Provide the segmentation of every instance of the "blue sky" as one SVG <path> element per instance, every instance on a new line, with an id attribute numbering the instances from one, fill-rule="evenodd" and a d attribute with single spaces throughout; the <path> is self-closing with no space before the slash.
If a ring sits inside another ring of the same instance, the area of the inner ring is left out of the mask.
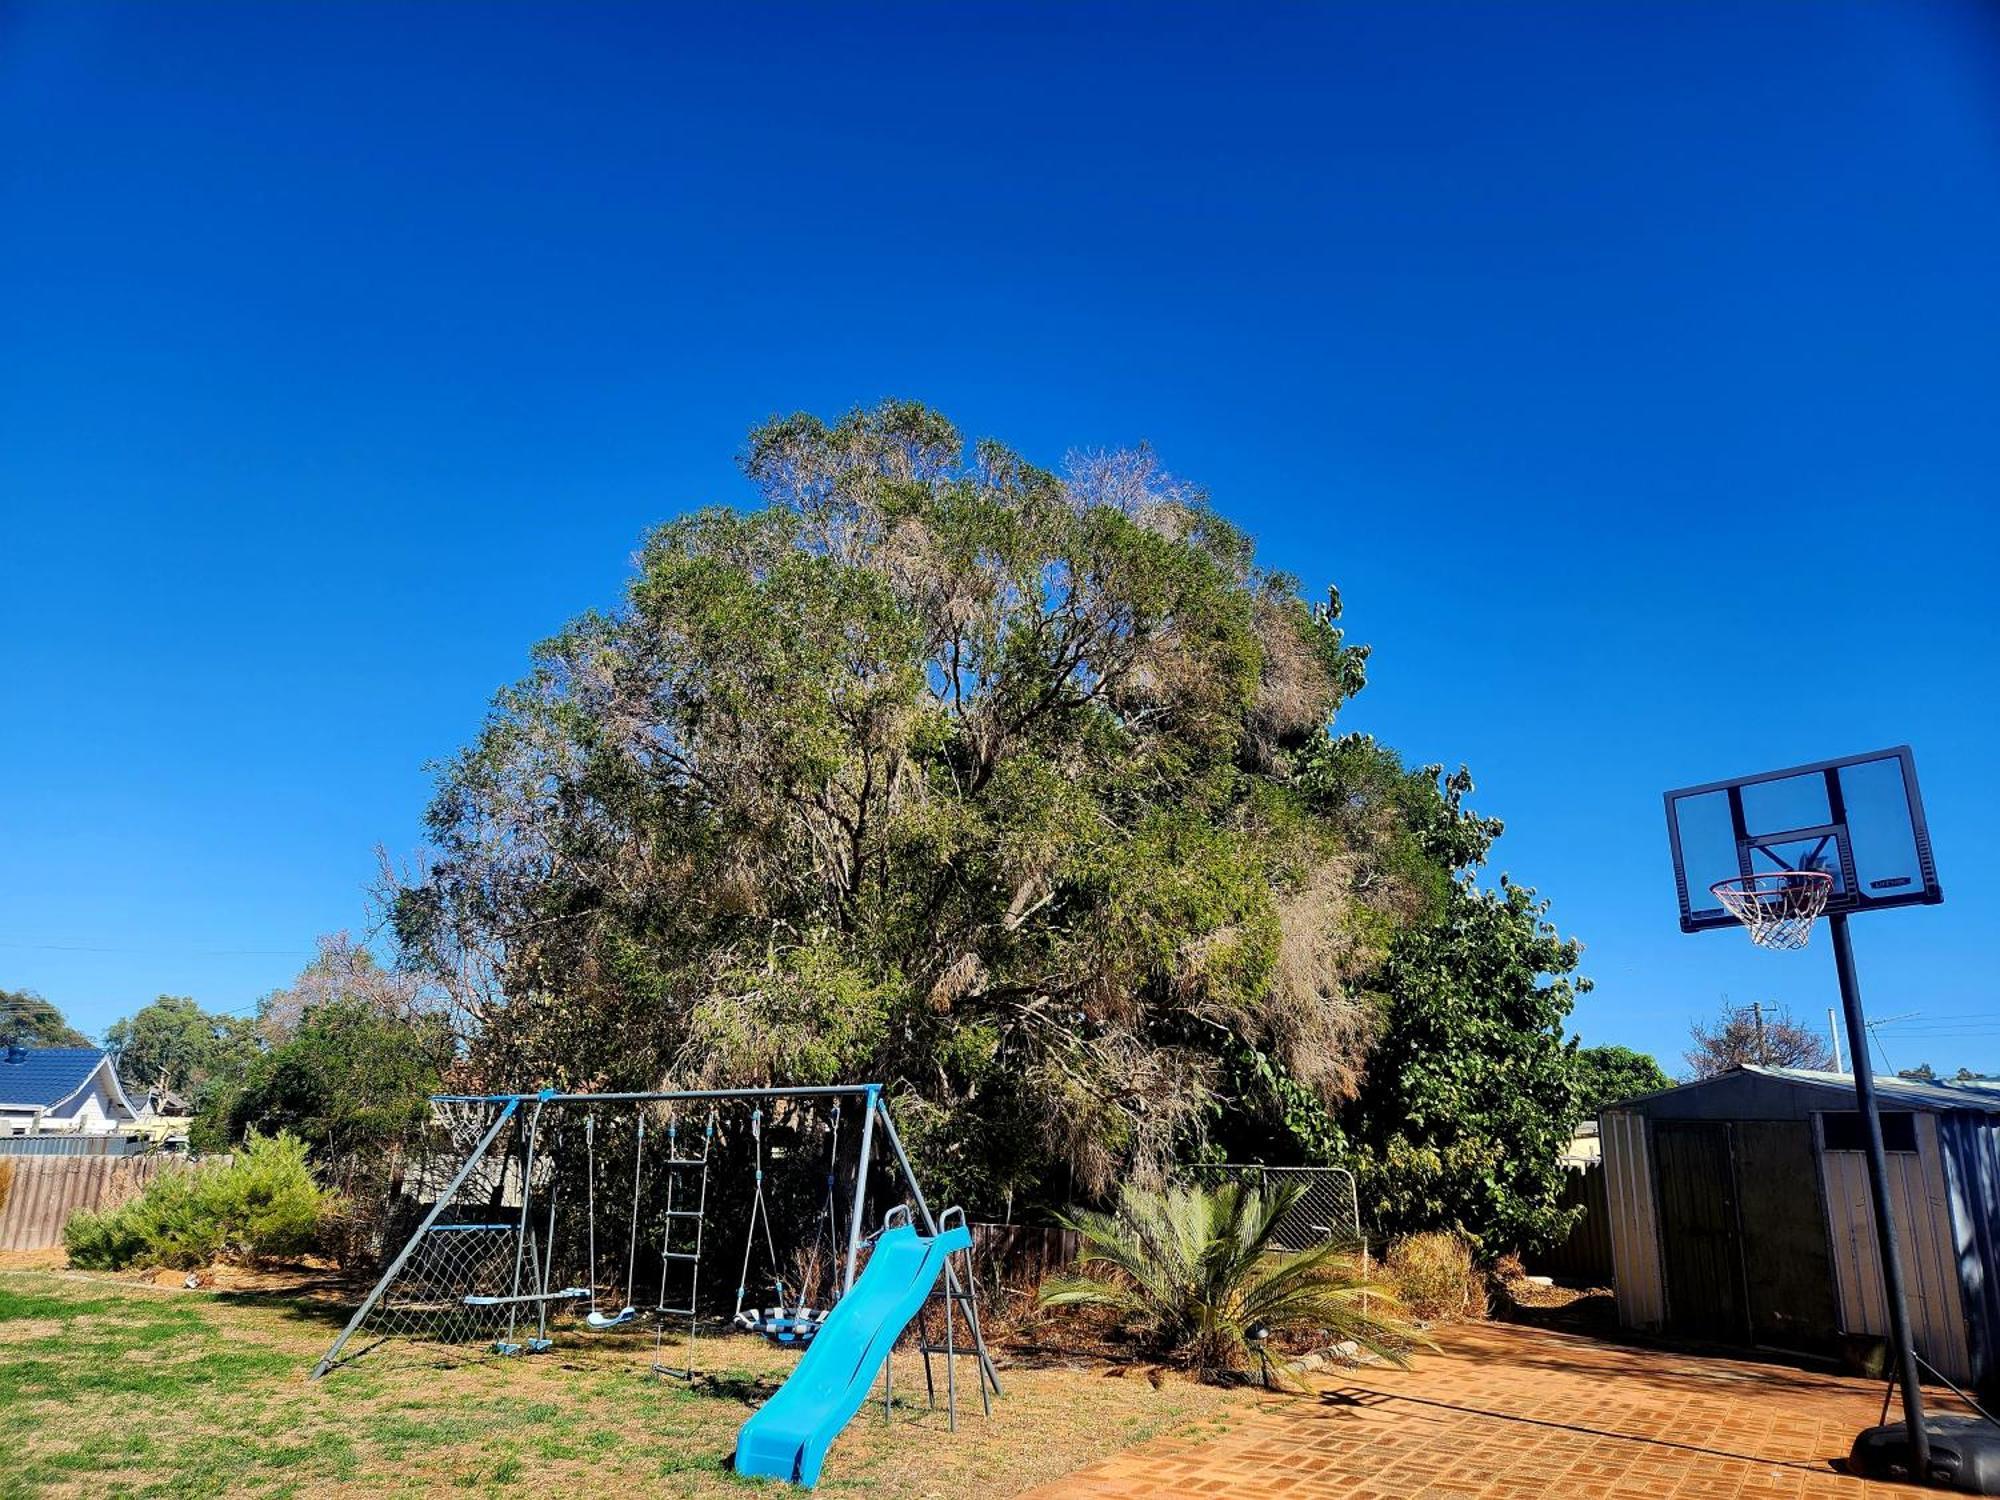
<path id="1" fill-rule="evenodd" d="M 1792 958 L 1677 930 L 1659 798 L 1666 787 L 1908 740 L 1917 748 L 1948 902 L 1856 924 L 1865 989 L 1892 1060 L 1999 1069 L 1995 656 L 2000 359 L 2000 21 L 1975 4 L 1157 7 L 153 6 L 12 0 L 0 10 L 0 986 L 36 987 L 93 1030 L 164 990 L 240 1008 L 296 971 L 320 931 L 363 927 L 376 849 L 413 850 L 433 759 L 462 744 L 534 640 L 618 593 L 643 530 L 693 504 L 745 497 L 730 460 L 755 420 L 910 395 L 1050 463 L 1070 448 L 1150 441 L 1314 592 L 1337 581 L 1374 680 L 1344 719 L 1424 761 L 1471 764 L 1481 807 L 1509 824 L 1495 863 L 1549 895 L 1597 983 L 1577 1027 L 1678 1060 L 1689 1019 L 1731 998 L 1783 1000 L 1813 1018 L 1835 998 L 1825 943 Z"/>

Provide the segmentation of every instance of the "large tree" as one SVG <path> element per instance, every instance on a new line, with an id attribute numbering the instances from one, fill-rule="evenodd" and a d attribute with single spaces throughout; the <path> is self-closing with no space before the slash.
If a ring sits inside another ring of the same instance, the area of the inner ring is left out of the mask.
<path id="1" fill-rule="evenodd" d="M 988 1210 L 1016 1194 L 1095 1193 L 1232 1131 L 1323 1154 L 1340 1144 L 1330 1119 L 1355 1092 L 1384 1006 L 1372 984 L 1405 927 L 1440 920 L 1461 899 L 1452 874 L 1485 846 L 1434 774 L 1342 776 L 1376 759 L 1367 741 L 1329 738 L 1329 725 L 1363 680 L 1365 649 L 1344 641 L 1337 595 L 1309 605 L 1292 579 L 1259 568 L 1248 539 L 1144 451 L 1076 459 L 1057 475 L 989 442 L 966 454 L 956 430 L 922 406 L 897 402 L 829 424 L 801 415 L 756 430 L 744 458 L 763 508 L 699 511 L 649 538 L 623 609 L 581 619 L 537 651 L 532 676 L 501 695 L 479 739 L 448 766 L 430 814 L 429 864 L 394 893 L 404 957 L 444 983 L 457 1006 L 473 1065 L 489 1086 L 609 1086 L 882 1078 L 941 1192 Z"/>
<path id="2" fill-rule="evenodd" d="M 255 1043 L 238 1066 L 209 1078 L 190 1137 L 197 1149 L 220 1151 L 242 1143 L 251 1132 L 289 1131 L 307 1143 L 322 1179 L 349 1196 L 358 1219 L 350 1225 L 366 1242 L 369 1218 L 393 1191 L 406 1138 L 428 1113 L 424 1104 L 456 1057 L 458 1043 L 417 978 L 385 969 L 367 949 L 341 933 L 320 937 L 317 956 L 290 985 L 265 996 L 252 1028 Z"/>
<path id="3" fill-rule="evenodd" d="M 204 1011 L 192 997 L 162 995 L 130 1016 L 114 1023 L 105 1033 L 105 1044 L 115 1053 L 118 1072 L 127 1089 L 143 1092 L 160 1083 L 191 1098 L 213 1078 L 238 1072 L 257 1051 L 256 1025 L 248 1018 Z"/>
<path id="4" fill-rule="evenodd" d="M 388 1015 L 362 997 L 333 996 L 306 1009 L 288 1039 L 256 1056 L 226 1091 L 219 1093 L 195 1138 L 196 1146 L 212 1149 L 244 1141 L 252 1130 L 267 1135 L 287 1130 L 308 1144 L 325 1180 L 347 1192 L 384 1164 L 396 1145 L 427 1116 L 426 1099 L 436 1089 L 452 1055 L 452 1041 L 440 1018 L 405 1019 Z"/>
<path id="5" fill-rule="evenodd" d="M 34 991 L 22 990 L 0 990 L 0 1044 L 16 1044 L 37 1047 L 88 1047 L 92 1045 L 89 1037 L 69 1024 L 58 1008 Z"/>
<path id="6" fill-rule="evenodd" d="M 1664 1090 L 1672 1086 L 1672 1080 L 1652 1056 L 1621 1045 L 1608 1044 L 1581 1049 L 1577 1054 L 1579 1106 L 1586 1116 L 1593 1116 L 1607 1106 L 1642 1095 Z"/>
<path id="7" fill-rule="evenodd" d="M 1563 1181 L 1558 1159 L 1583 1112 L 1575 1043 L 1566 1039 L 1566 1023 L 1576 997 L 1590 982 L 1575 975 L 1582 950 L 1546 920 L 1548 904 L 1502 875 L 1496 888 L 1479 885 L 1475 876 L 1501 826 L 1462 808 L 1472 783 L 1463 770 L 1440 785 L 1433 769 L 1404 776 L 1392 753 L 1371 745 L 1374 768 L 1356 768 L 1362 780 L 1399 782 L 1411 842 L 1452 873 L 1441 900 L 1398 929 L 1376 977 L 1387 1011 L 1363 1086 L 1343 1116 L 1365 1218 L 1380 1229 L 1463 1229 L 1491 1253 L 1558 1239 L 1570 1221 L 1557 1205 Z"/>

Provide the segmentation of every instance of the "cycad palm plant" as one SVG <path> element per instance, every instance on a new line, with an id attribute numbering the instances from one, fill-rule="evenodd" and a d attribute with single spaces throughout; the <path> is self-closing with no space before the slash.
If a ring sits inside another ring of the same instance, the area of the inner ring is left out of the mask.
<path id="1" fill-rule="evenodd" d="M 1393 1295 L 1362 1277 L 1350 1246 L 1329 1242 L 1298 1253 L 1282 1253 L 1273 1244 L 1278 1226 L 1303 1191 L 1291 1184 L 1268 1193 L 1234 1181 L 1216 1187 L 1172 1186 L 1162 1191 L 1127 1187 L 1114 1213 L 1082 1212 L 1062 1221 L 1082 1237 L 1077 1271 L 1046 1279 L 1038 1299 L 1041 1305 L 1105 1307 L 1156 1350 L 1185 1359 L 1204 1377 L 1244 1368 L 1250 1352 L 1249 1333 L 1259 1324 L 1272 1335 L 1311 1331 L 1331 1342 L 1349 1340 L 1399 1365 L 1421 1340 L 1396 1314 Z"/>

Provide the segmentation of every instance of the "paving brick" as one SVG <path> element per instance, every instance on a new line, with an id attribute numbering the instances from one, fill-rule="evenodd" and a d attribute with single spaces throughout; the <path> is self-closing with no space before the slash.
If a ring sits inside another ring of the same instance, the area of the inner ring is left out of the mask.
<path id="1" fill-rule="evenodd" d="M 1746 1362 L 1630 1347 L 1505 1323 L 1445 1330 L 1440 1353 L 1422 1356 L 1408 1372 L 1385 1368 L 1342 1372 L 1308 1397 L 1261 1401 L 1232 1431 L 1201 1443 L 1166 1438 L 1137 1446 L 1033 1492 L 1034 1500 L 1159 1500 L 1172 1496 L 1277 1497 L 1284 1500 L 1520 1500 L 1886 1500 L 1928 1493 L 1911 1487 L 1864 1483 L 1833 1468 L 1858 1430 L 1878 1420 L 1882 1388 L 1873 1383 Z"/>

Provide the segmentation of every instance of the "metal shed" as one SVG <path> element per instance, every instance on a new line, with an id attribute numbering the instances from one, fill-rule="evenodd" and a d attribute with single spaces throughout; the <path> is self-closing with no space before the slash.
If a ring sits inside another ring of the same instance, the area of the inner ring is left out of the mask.
<path id="1" fill-rule="evenodd" d="M 1846 1074 L 1748 1066 L 1605 1110 L 1600 1121 L 1619 1319 L 1623 1326 L 1793 1352 L 1831 1354 L 1855 1336 L 1883 1336 L 1887 1326 L 1853 1082 Z M 2000 1086 L 1876 1079 L 1918 1353 L 1957 1384 L 2000 1384 Z"/>

